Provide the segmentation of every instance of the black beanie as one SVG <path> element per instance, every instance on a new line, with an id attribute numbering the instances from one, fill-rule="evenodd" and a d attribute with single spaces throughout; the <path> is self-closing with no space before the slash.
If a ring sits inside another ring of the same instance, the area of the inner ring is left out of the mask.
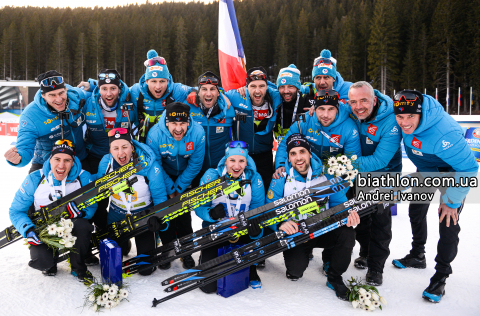
<path id="1" fill-rule="evenodd" d="M 395 95 L 393 100 L 394 104 L 394 115 L 401 114 L 422 114 L 423 97 L 421 93 L 417 91 L 411 90 L 403 90 Z"/>
<path id="2" fill-rule="evenodd" d="M 325 105 L 330 105 L 336 107 L 338 111 L 338 107 L 339 95 L 337 91 L 331 89 L 327 89 L 325 90 L 318 90 L 314 98 L 315 104 L 315 109 L 320 106 Z"/>
<path id="3" fill-rule="evenodd" d="M 74 160 L 75 154 L 75 149 L 76 147 L 74 143 L 69 140 L 63 139 L 59 139 L 61 140 L 56 141 L 53 146 L 52 148 L 50 157 L 53 157 L 55 154 L 60 153 L 67 154 L 71 156 Z"/>
<path id="4" fill-rule="evenodd" d="M 249 83 L 255 80 L 264 80 L 267 84 L 267 74 L 264 68 L 260 66 L 261 67 L 256 67 L 250 68 L 247 72 L 247 77 L 246 81 L 248 87 Z M 260 79 L 256 79 L 250 77 L 252 76 L 262 76 L 262 74 L 264 78 Z"/>
<path id="5" fill-rule="evenodd" d="M 291 135 L 287 138 L 287 155 L 290 151 L 290 150 L 296 147 L 301 147 L 305 148 L 311 155 L 311 149 L 310 145 L 308 141 L 302 134 L 296 133 Z"/>
<path id="6" fill-rule="evenodd" d="M 55 70 L 51 70 L 49 71 L 41 74 L 37 77 L 37 81 L 39 82 L 41 89 L 41 93 L 44 94 L 48 92 L 56 90 L 65 88 L 65 84 L 63 80 L 63 75 L 59 73 Z M 59 77 L 58 79 L 52 78 L 50 82 L 45 85 L 41 83 L 44 80 L 52 77 Z"/>
<path id="7" fill-rule="evenodd" d="M 112 84 L 117 85 L 120 89 L 121 87 L 121 76 L 116 69 L 102 69 L 99 74 L 98 79 L 98 85 L 99 87 L 103 85 L 104 84 Z M 109 74 L 113 74 L 115 76 L 113 79 L 108 76 Z M 100 78 L 101 73 L 102 74 L 106 74 L 106 76 L 101 79 Z"/>
<path id="8" fill-rule="evenodd" d="M 174 102 L 167 105 L 165 110 L 166 112 L 166 122 L 189 122 L 190 108 L 189 106 L 183 103 L 179 102 Z"/>

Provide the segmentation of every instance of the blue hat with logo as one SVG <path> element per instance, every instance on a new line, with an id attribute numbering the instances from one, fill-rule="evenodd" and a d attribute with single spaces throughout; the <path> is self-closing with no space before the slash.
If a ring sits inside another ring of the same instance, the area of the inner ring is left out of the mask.
<path id="1" fill-rule="evenodd" d="M 319 75 L 327 75 L 332 77 L 336 80 L 336 60 L 331 56 L 331 52 L 329 50 L 325 49 L 323 49 L 319 57 L 316 58 L 313 65 L 312 74 L 312 79 Z"/>
<path id="2" fill-rule="evenodd" d="M 162 57 L 160 57 L 156 51 L 152 49 L 148 51 L 147 55 L 147 59 L 144 64 L 146 67 L 145 80 L 151 79 L 155 79 L 161 78 L 169 80 L 170 78 L 170 74 L 167 65 L 166 60 Z"/>
<path id="3" fill-rule="evenodd" d="M 278 88 L 279 87 L 285 85 L 290 85 L 295 86 L 299 91 L 301 87 L 300 75 L 300 72 L 294 64 L 290 64 L 289 66 L 280 70 L 276 83 Z"/>

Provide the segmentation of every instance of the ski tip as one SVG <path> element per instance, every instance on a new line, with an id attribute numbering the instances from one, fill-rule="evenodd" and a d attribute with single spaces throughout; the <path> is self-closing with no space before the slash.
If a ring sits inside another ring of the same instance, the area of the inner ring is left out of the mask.
<path id="1" fill-rule="evenodd" d="M 151 263 L 142 261 L 137 263 L 135 264 L 137 265 L 151 265 Z"/>
<path id="2" fill-rule="evenodd" d="M 187 269 L 189 270 L 186 270 L 182 272 L 178 273 L 178 275 L 192 273 L 199 272 L 202 270 L 191 269 Z"/>
<path id="3" fill-rule="evenodd" d="M 184 282 L 198 280 L 204 279 L 204 277 L 193 276 L 191 277 L 186 279 L 181 282 Z"/>

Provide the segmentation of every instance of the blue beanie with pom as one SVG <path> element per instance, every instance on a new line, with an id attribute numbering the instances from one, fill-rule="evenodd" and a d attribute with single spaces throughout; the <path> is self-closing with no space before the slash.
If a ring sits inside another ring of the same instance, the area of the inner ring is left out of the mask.
<path id="1" fill-rule="evenodd" d="M 161 78 L 165 79 L 170 80 L 170 74 L 165 60 L 165 64 L 161 64 L 161 62 L 157 61 L 153 66 L 149 65 L 148 60 L 153 59 L 151 58 L 159 57 L 157 52 L 152 49 L 148 51 L 147 56 L 147 61 L 145 62 L 146 68 L 145 76 L 145 80 L 152 79 L 156 79 Z"/>
<path id="2" fill-rule="evenodd" d="M 315 59 L 314 64 L 312 71 L 312 79 L 319 75 L 327 75 L 332 77 L 336 80 L 336 61 L 333 57 L 332 59 L 331 53 L 328 49 L 323 49 L 319 57 Z"/>
<path id="3" fill-rule="evenodd" d="M 299 91 L 301 87 L 300 76 L 300 72 L 294 64 L 290 64 L 289 66 L 280 70 L 276 83 L 278 88 L 279 87 L 285 85 L 290 85 L 295 86 Z"/>

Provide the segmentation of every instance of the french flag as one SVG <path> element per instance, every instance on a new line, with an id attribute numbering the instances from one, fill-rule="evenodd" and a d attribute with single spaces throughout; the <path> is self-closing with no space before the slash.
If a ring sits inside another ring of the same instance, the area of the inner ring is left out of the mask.
<path id="1" fill-rule="evenodd" d="M 246 85 L 246 61 L 238 27 L 233 1 L 234 0 L 219 0 L 219 32 L 218 30 L 219 63 L 220 73 L 223 87 L 225 91 L 242 87 Z"/>

